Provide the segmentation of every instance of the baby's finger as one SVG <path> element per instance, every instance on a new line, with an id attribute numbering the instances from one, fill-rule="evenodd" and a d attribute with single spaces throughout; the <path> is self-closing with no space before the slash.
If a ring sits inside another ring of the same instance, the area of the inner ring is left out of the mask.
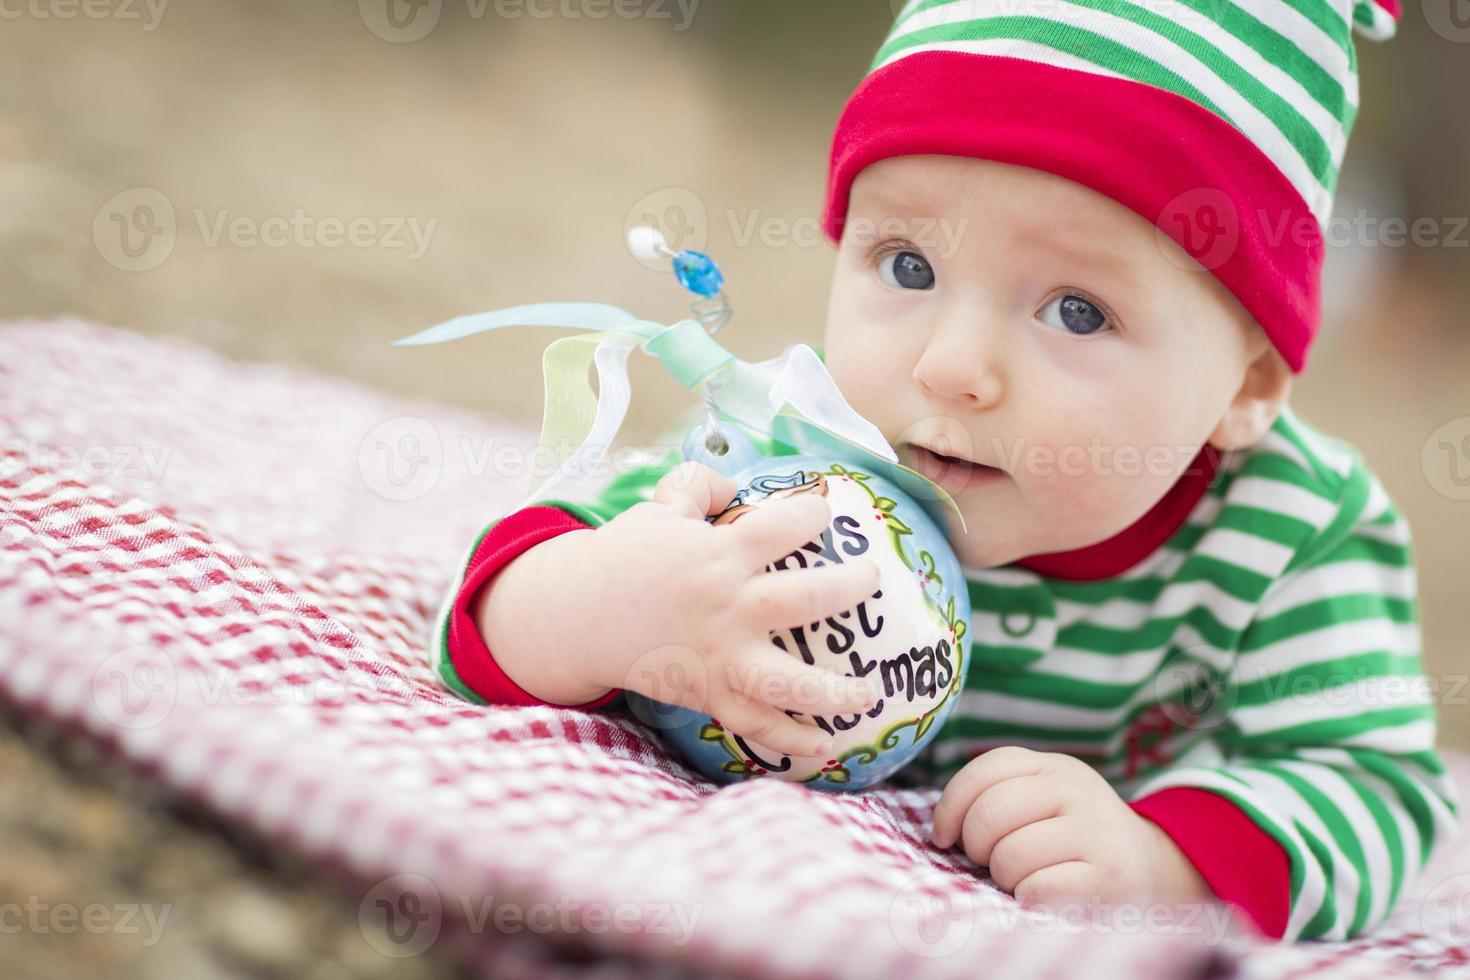
<path id="1" fill-rule="evenodd" d="M 876 703 L 879 694 L 867 680 L 808 665 L 766 642 L 742 651 L 727 669 L 726 683 L 737 699 L 762 703 L 768 706 L 819 715 L 848 714 L 866 710 Z"/>
<path id="2" fill-rule="evenodd" d="M 1047 866 L 1025 877 L 1014 886 L 1013 893 L 1018 902 L 1026 908 L 1041 906 L 1064 899 L 1091 899 L 1098 891 L 1095 866 L 1089 862 L 1073 860 Z"/>
<path id="3" fill-rule="evenodd" d="M 1056 817 L 1061 811 L 1061 804 L 1048 777 L 1040 775 L 1013 777 L 993 785 L 980 795 L 965 815 L 960 832 L 965 854 L 977 864 L 989 865 L 995 848 L 1002 839 L 1029 825 Z"/>
<path id="4" fill-rule="evenodd" d="M 875 592 L 881 577 L 877 564 L 868 558 L 843 564 L 756 574 L 742 588 L 738 599 L 750 625 L 767 630 L 777 629 L 818 621 L 854 607 Z"/>
<path id="5" fill-rule="evenodd" d="M 946 785 L 936 806 L 931 840 L 937 847 L 948 848 L 959 840 L 962 822 L 974 802 L 986 789 L 1005 779 L 1041 772 L 1044 754 L 1018 747 L 1006 746 L 989 750 L 966 765 Z"/>
<path id="6" fill-rule="evenodd" d="M 720 723 L 745 740 L 784 754 L 794 756 L 827 756 L 833 749 L 833 737 L 816 726 L 800 722 L 776 709 L 754 701 L 743 703 L 732 700 L 716 715 Z"/>
<path id="7" fill-rule="evenodd" d="M 831 518 L 831 508 L 825 498 L 815 494 L 799 494 L 794 496 L 767 500 L 754 507 L 731 526 L 732 536 L 748 557 L 752 566 L 763 567 L 795 551 L 804 544 L 821 536 Z"/>
<path id="8" fill-rule="evenodd" d="M 700 519 L 722 512 L 739 489 L 735 481 L 696 461 L 685 461 L 666 473 L 655 486 L 653 497 L 655 501 L 671 506 L 690 517 Z"/>
<path id="9" fill-rule="evenodd" d="M 986 864 L 995 883 L 1005 890 L 1012 891 L 1020 881 L 1043 868 L 1073 860 L 1083 860 L 1082 840 L 1075 822 L 1065 817 L 1055 817 L 1026 824 L 1004 836 L 993 845 Z"/>

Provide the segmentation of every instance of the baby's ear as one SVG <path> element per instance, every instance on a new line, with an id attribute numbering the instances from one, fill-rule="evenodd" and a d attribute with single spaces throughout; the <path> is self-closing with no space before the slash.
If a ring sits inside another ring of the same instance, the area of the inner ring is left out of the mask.
<path id="1" fill-rule="evenodd" d="M 1253 345 L 1254 356 L 1244 372 L 1240 386 L 1208 441 L 1217 448 L 1226 451 L 1242 449 L 1255 443 L 1267 433 L 1276 420 L 1290 392 L 1293 375 L 1285 360 L 1262 332 L 1257 343 Z"/>

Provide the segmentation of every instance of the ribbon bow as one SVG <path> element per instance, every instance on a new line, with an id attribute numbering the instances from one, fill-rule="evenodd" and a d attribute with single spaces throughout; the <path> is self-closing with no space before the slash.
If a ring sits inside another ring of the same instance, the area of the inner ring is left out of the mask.
<path id="1" fill-rule="evenodd" d="M 715 341 L 700 322 L 690 319 L 669 325 L 643 320 L 624 310 L 607 304 L 571 302 L 532 304 L 454 318 L 394 342 L 395 346 L 438 344 L 509 326 L 540 326 L 590 331 L 554 340 L 543 353 L 544 409 L 540 446 L 542 450 L 578 444 L 578 448 L 520 506 L 572 491 L 589 482 L 597 461 L 604 459 L 625 417 L 630 400 L 627 359 L 635 347 L 660 360 L 678 382 L 692 391 L 706 388 L 715 393 L 719 416 L 810 453 L 826 454 L 880 471 L 929 509 L 937 498 L 959 513 L 947 492 L 903 464 L 879 430 L 849 406 L 813 348 L 799 343 L 774 359 L 756 363 L 743 362 Z M 599 392 L 594 393 L 588 380 L 588 365 L 596 366 Z M 943 527 L 942 513 L 931 512 Z"/>

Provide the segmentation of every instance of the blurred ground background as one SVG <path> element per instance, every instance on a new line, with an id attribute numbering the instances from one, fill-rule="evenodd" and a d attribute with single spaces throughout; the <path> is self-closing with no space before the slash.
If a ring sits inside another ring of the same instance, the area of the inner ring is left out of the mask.
<path id="1" fill-rule="evenodd" d="M 621 244 L 629 222 L 654 218 L 678 245 L 709 250 L 726 270 L 739 316 L 721 340 L 751 361 L 773 356 L 795 341 L 819 342 L 832 253 L 816 233 L 831 125 L 892 17 L 893 0 L 433 0 L 388 19 L 384 0 L 89 0 L 5 0 L 0 18 L 0 317 L 72 313 L 148 333 L 182 335 L 240 359 L 289 362 L 408 395 L 427 395 L 538 425 L 543 331 L 512 331 L 445 350 L 390 350 L 387 341 L 458 313 L 555 298 L 605 300 L 662 320 L 682 316 L 686 305 L 667 275 L 642 268 Z M 1470 601 L 1470 230 L 1462 226 L 1470 210 L 1470 27 L 1453 0 L 1411 2 L 1397 40 L 1359 44 L 1363 105 L 1344 171 L 1336 214 L 1346 223 L 1328 258 L 1328 322 L 1293 402 L 1308 421 L 1359 446 L 1407 515 L 1417 538 L 1427 658 L 1446 695 L 1444 742 L 1470 750 Z M 57 765 L 51 742 L 0 728 L 0 903 L 39 893 L 79 903 L 117 892 L 245 916 L 310 921 L 312 938 L 286 952 L 231 953 L 206 915 L 182 916 L 170 937 L 182 954 L 120 957 L 106 972 L 114 976 L 215 975 L 373 975 L 331 929 L 355 930 L 354 909 L 335 906 L 298 873 L 253 867 L 219 832 L 181 827 L 173 809 L 97 777 L 98 764 Z M 71 976 L 103 954 L 83 942 L 39 944 L 0 934 L 7 976 Z M 636 358 L 629 441 L 651 439 L 685 394 L 647 359 Z M 372 223 L 357 245 L 307 231 L 272 245 L 229 232 L 230 221 L 260 229 L 270 219 Z M 1418 247 L 1379 222 L 1432 218 L 1438 243 Z M 405 977 L 439 968 L 416 960 Z M 145 869 L 177 866 L 175 880 Z"/>

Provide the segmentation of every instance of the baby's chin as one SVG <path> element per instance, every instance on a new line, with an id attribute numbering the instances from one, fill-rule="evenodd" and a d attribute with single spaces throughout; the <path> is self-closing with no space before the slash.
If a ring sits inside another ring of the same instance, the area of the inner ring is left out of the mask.
<path id="1" fill-rule="evenodd" d="M 995 513 L 965 506 L 967 501 L 957 500 L 964 516 L 964 526 L 952 511 L 947 514 L 947 536 L 962 566 L 973 569 L 998 567 L 1039 552 L 1038 548 L 1031 546 L 1013 524 Z"/>

